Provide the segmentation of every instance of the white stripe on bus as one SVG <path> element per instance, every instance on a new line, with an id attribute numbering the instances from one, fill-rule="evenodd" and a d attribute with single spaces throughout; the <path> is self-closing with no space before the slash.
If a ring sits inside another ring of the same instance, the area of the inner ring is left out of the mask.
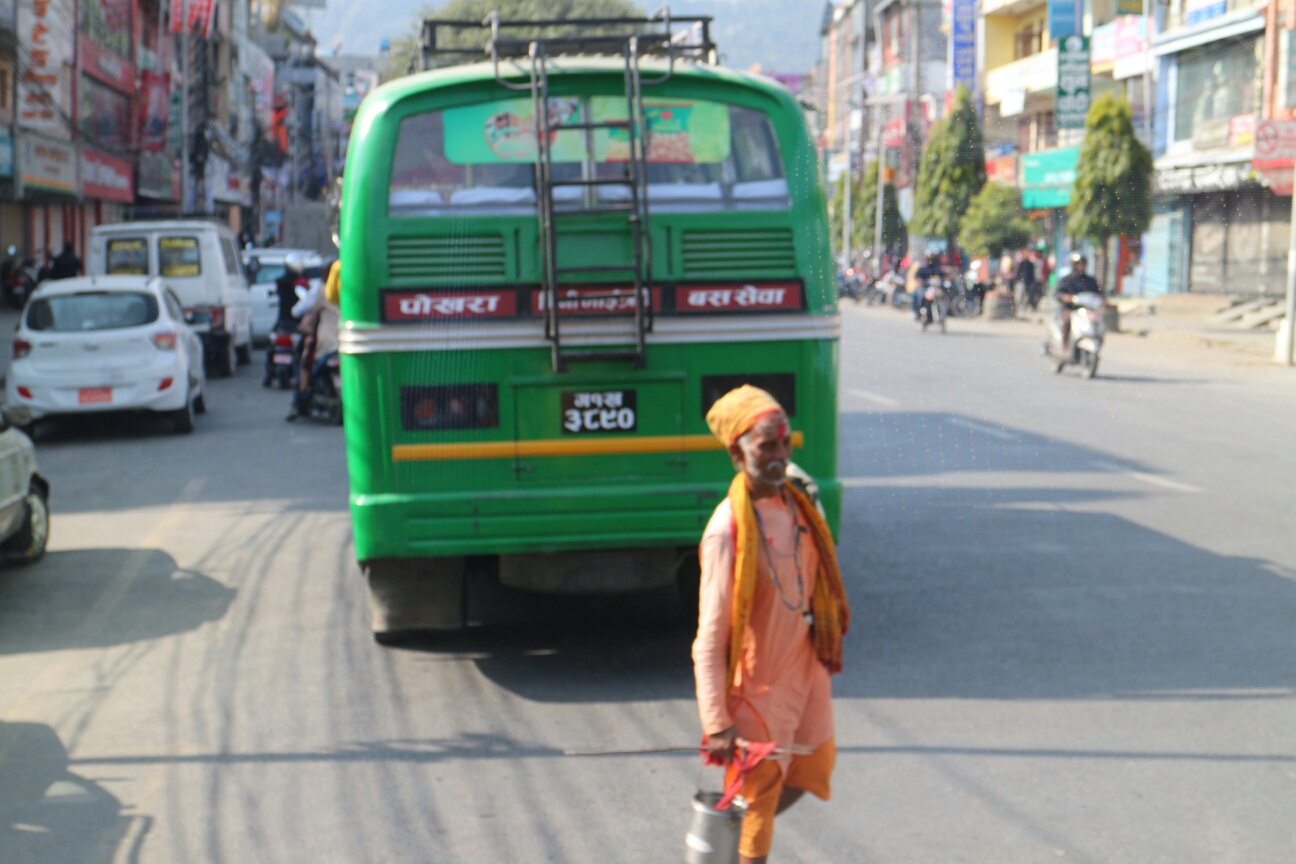
<path id="1" fill-rule="evenodd" d="M 446 322 L 424 325 L 383 325 L 372 327 L 346 325 L 339 334 L 340 351 L 345 354 L 548 347 L 551 343 L 544 338 L 543 322 L 539 320 L 501 322 L 495 321 Z M 648 345 L 726 342 L 754 342 L 840 339 L 841 327 L 839 316 L 779 315 L 762 315 L 749 316 L 655 317 L 653 331 L 645 335 Z M 564 320 L 559 323 L 564 346 L 603 346 L 633 343 L 632 320 Z"/>

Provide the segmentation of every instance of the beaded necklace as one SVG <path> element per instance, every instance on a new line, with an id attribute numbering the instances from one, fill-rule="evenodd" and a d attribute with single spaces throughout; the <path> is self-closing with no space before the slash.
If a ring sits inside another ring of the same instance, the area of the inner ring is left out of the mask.
<path id="1" fill-rule="evenodd" d="M 790 602 L 781 584 L 774 562 L 770 540 L 766 533 L 764 524 L 759 509 L 753 506 L 761 537 L 761 541 L 773 581 L 782 601 L 786 608 L 800 614 L 809 626 L 813 626 L 813 614 L 805 605 L 805 595 L 802 571 L 801 548 L 801 534 L 803 529 L 797 517 L 795 505 L 787 501 L 785 490 L 780 490 L 780 498 L 791 513 L 793 526 L 793 554 L 797 577 L 798 600 L 796 604 Z"/>

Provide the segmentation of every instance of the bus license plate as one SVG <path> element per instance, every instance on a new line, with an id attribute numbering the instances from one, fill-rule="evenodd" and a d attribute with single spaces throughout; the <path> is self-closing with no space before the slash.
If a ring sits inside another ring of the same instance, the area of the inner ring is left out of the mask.
<path id="1" fill-rule="evenodd" d="M 274 355 L 273 362 L 276 364 L 291 365 L 292 361 L 292 355 L 289 353 L 279 353 Z"/>
<path id="2" fill-rule="evenodd" d="M 633 432 L 637 430 L 637 407 L 636 390 L 612 390 L 608 391 L 563 391 L 562 396 L 562 428 L 564 434 L 599 434 Z"/>
<path id="3" fill-rule="evenodd" d="M 112 399 L 112 387 L 101 387 L 99 388 L 80 388 L 78 394 L 78 403 L 83 405 L 90 404 L 102 404 L 111 403 Z"/>

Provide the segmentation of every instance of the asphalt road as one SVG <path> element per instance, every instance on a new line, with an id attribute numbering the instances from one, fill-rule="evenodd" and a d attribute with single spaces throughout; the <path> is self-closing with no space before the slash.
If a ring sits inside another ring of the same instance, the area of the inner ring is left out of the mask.
<path id="1" fill-rule="evenodd" d="M 835 682 L 839 760 L 832 802 L 807 801 L 780 819 L 772 860 L 783 862 L 1289 862 L 1296 859 L 1296 458 L 1296 376 L 1246 360 L 1115 336 L 1097 381 L 1049 374 L 1035 352 L 1039 333 L 1028 325 L 952 321 L 949 335 L 920 334 L 893 311 L 846 309 L 842 349 L 841 474 L 847 481 L 841 553 L 855 612 L 845 671 Z M 65 428 L 37 445 L 53 489 L 51 553 L 35 567 L 0 572 L 0 861 L 81 864 L 216 862 L 680 862 L 697 760 L 686 756 L 562 757 L 563 748 L 688 744 L 698 737 L 685 626 L 668 624 L 669 602 L 564 603 L 529 612 L 488 596 L 474 602 L 487 627 L 397 650 L 379 649 L 367 633 L 362 586 L 352 557 L 341 430 L 282 421 L 287 401 L 246 368 L 233 380 L 211 382 L 210 410 L 191 437 L 122 424 Z"/>

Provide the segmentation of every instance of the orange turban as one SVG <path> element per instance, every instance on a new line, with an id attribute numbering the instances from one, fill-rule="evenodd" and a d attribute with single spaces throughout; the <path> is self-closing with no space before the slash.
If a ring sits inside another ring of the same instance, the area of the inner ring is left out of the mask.
<path id="1" fill-rule="evenodd" d="M 706 421 L 713 434 L 727 447 L 731 446 L 763 417 L 776 412 L 783 412 L 782 407 L 773 396 L 764 390 L 748 384 L 744 384 L 726 394 L 716 401 L 706 415 Z"/>

